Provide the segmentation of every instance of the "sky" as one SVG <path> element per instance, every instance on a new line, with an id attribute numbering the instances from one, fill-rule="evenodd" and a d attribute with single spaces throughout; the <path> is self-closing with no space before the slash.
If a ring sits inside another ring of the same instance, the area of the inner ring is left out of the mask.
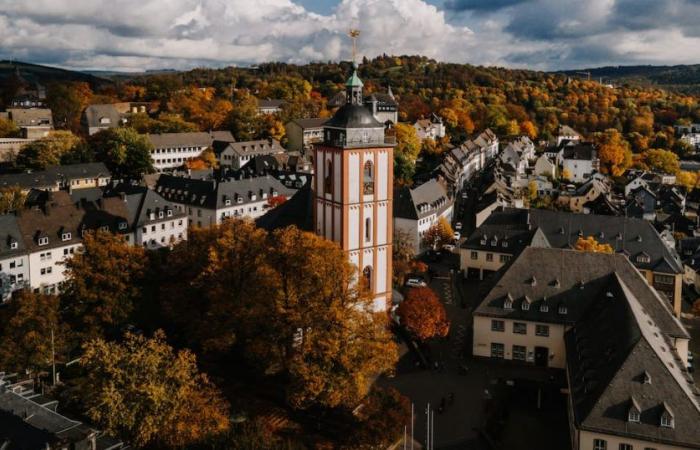
<path id="1" fill-rule="evenodd" d="M 77 69 L 136 71 L 172 68 L 179 69 L 207 66 L 247 65 L 272 61 L 303 63 L 310 61 L 349 60 L 351 46 L 346 34 L 350 27 L 362 30 L 357 46 L 360 56 L 420 54 L 442 61 L 546 70 L 637 64 L 700 64 L 700 0 L 68 0 L 0 0 L 0 59 L 10 59 Z"/>

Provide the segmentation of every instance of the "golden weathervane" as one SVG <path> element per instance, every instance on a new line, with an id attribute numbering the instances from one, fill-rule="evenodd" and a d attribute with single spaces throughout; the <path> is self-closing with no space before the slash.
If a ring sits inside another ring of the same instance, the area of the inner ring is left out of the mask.
<path id="1" fill-rule="evenodd" d="M 349 37 L 352 39 L 352 58 L 353 62 L 356 62 L 357 44 L 356 46 L 357 41 L 357 37 L 358 38 L 360 34 L 360 30 L 358 29 L 350 29 L 348 33 Z"/>

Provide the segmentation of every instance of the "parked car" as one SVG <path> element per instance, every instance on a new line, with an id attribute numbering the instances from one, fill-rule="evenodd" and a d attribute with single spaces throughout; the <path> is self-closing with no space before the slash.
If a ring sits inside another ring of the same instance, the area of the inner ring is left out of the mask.
<path id="1" fill-rule="evenodd" d="M 461 233 L 459 231 L 455 231 L 453 237 L 453 238 L 455 241 L 459 241 L 461 238 Z"/>
<path id="2" fill-rule="evenodd" d="M 446 251 L 453 252 L 454 252 L 455 248 L 455 245 L 450 244 L 446 244 L 444 245 L 443 245 L 442 249 Z"/>
<path id="3" fill-rule="evenodd" d="M 424 281 L 418 278 L 408 278 L 405 284 L 406 286 L 411 287 L 426 287 L 427 283 Z"/>
<path id="4" fill-rule="evenodd" d="M 462 227 L 462 223 L 460 222 L 456 222 L 455 227 L 454 229 L 458 231 L 461 231 Z"/>

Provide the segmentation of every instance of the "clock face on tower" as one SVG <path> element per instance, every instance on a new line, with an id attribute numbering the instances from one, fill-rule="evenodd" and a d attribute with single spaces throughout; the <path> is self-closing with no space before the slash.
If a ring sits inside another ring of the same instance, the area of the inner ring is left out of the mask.
<path id="1" fill-rule="evenodd" d="M 371 293 L 376 311 L 386 311 L 391 304 L 393 209 L 393 145 L 386 143 L 384 125 L 376 120 L 372 114 L 362 103 L 362 82 L 355 71 L 346 84 L 347 101 L 325 125 L 324 142 L 314 147 L 315 174 L 314 191 L 314 220 L 316 233 L 339 244 L 346 252 L 350 261 L 357 269 L 357 281 L 365 284 Z"/>

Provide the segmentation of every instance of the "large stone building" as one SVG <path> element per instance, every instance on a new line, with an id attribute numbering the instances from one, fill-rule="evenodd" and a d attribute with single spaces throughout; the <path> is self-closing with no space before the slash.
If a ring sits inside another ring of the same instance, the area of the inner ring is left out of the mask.
<path id="1" fill-rule="evenodd" d="M 288 141 L 287 148 L 290 151 L 304 152 L 312 150 L 312 145 L 323 141 L 323 126 L 328 119 L 326 118 L 306 118 L 304 119 L 296 119 L 289 122 L 285 125 L 287 140 Z"/>
<path id="2" fill-rule="evenodd" d="M 186 162 L 194 159 L 201 155 L 206 149 L 211 148 L 215 141 L 225 143 L 236 142 L 231 133 L 227 131 L 215 131 L 211 132 L 193 132 L 150 134 L 146 136 L 153 146 L 151 153 L 154 168 L 160 172 L 177 168 L 182 167 Z"/>
<path id="3" fill-rule="evenodd" d="M 442 183 L 434 178 L 414 188 L 404 187 L 397 190 L 394 200 L 394 229 L 402 231 L 411 238 L 415 253 L 419 253 L 426 248 L 422 243 L 425 232 L 438 222 L 440 218 L 444 218 L 451 224 L 453 215 L 454 199 L 450 196 Z"/>
<path id="4" fill-rule="evenodd" d="M 384 127 L 363 104 L 363 85 L 355 70 L 346 83 L 346 102 L 324 126 L 324 142 L 314 146 L 315 178 L 313 189 L 314 228 L 317 234 L 338 243 L 342 249 L 346 251 L 351 262 L 358 268 L 361 281 L 367 284 L 373 298 L 375 310 L 386 310 L 391 303 L 392 282 L 392 230 L 393 164 L 393 142 L 385 138 Z"/>
<path id="5" fill-rule="evenodd" d="M 625 255 L 637 268 L 650 285 L 667 296 L 676 314 L 680 316 L 683 266 L 676 252 L 665 244 L 653 226 L 643 219 L 585 214 L 577 214 L 535 209 L 502 208 L 493 212 L 483 224 L 469 236 L 460 249 L 460 266 L 466 276 L 477 276 L 482 278 L 485 273 L 496 271 L 527 247 L 573 248 L 579 237 L 594 237 L 598 242 L 610 245 L 615 252 Z"/>
<path id="6" fill-rule="evenodd" d="M 699 394 L 687 370 L 689 336 L 679 320 L 674 317 L 666 301 L 646 281 L 625 255 L 580 252 L 572 250 L 544 248 L 527 248 L 511 264 L 474 312 L 473 355 L 481 357 L 566 370 L 570 433 L 573 450 L 679 449 L 700 448 L 700 430 L 697 426 L 700 416 Z"/>

